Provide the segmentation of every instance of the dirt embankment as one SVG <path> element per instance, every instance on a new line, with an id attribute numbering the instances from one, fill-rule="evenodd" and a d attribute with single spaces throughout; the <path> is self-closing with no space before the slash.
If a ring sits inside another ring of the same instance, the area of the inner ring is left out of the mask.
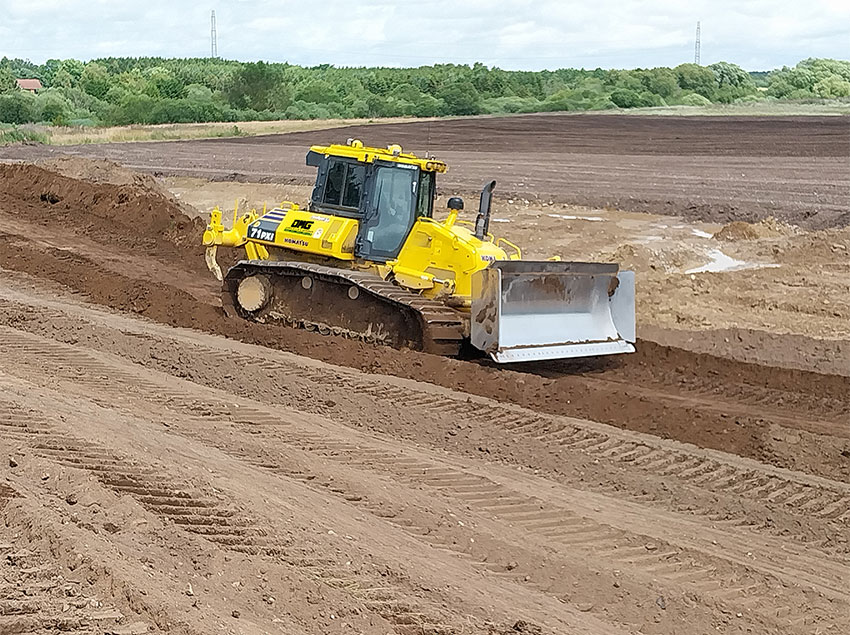
<path id="1" fill-rule="evenodd" d="M 146 256 L 161 257 L 193 269 L 203 268 L 203 251 L 199 238 L 205 226 L 204 222 L 187 214 L 184 207 L 150 177 L 134 175 L 116 165 L 105 162 L 88 166 L 88 162 L 76 160 L 72 162 L 56 162 L 42 166 L 19 164 L 0 164 L 0 201 L 4 215 L 35 223 L 51 230 L 67 230 L 97 242 Z"/>
<path id="2" fill-rule="evenodd" d="M 182 215 L 177 205 L 162 194 L 137 185 L 110 186 L 74 180 L 31 166 L 5 166 L 0 198 L 7 213 L 55 230 L 55 239 L 67 242 L 66 229 L 102 243 L 104 252 L 129 250 L 141 260 L 147 244 L 153 256 L 166 265 L 168 276 L 157 280 L 143 277 L 132 266 L 123 271 L 101 267 L 92 254 L 54 246 L 48 236 L 37 241 L 9 230 L 1 234 L 0 266 L 58 283 L 112 309 L 131 312 L 168 325 L 194 328 L 373 372 L 396 375 L 521 405 L 543 412 L 576 416 L 820 473 L 847 474 L 845 430 L 838 424 L 850 414 L 845 378 L 824 367 L 817 373 L 744 363 L 749 359 L 737 341 L 720 343 L 712 350 L 716 355 L 694 353 L 647 341 L 640 342 L 638 354 L 620 358 L 499 369 L 481 360 L 461 361 L 325 338 L 317 334 L 225 318 L 212 294 L 205 302 L 182 287 L 176 274 L 208 280 L 208 272 L 190 274 L 200 269 L 199 222 Z M 804 431 L 810 442 L 810 454 L 789 450 L 774 430 L 787 427 Z M 778 355 L 806 346 L 806 342 L 787 336 L 773 346 Z M 825 356 L 846 354 L 835 348 L 823 352 Z M 721 357 L 731 349 L 740 362 Z M 778 361 L 761 355 L 759 361 L 769 364 Z"/>

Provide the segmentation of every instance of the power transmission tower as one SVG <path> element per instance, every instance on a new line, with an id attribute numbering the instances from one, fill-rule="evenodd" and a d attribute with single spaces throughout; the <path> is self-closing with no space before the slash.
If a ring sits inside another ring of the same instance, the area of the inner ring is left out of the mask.
<path id="1" fill-rule="evenodd" d="M 217 42 L 216 21 L 215 10 L 211 10 L 211 58 L 218 58 L 217 49 Z"/>
<path id="2" fill-rule="evenodd" d="M 695 46 L 694 63 L 698 65 L 700 64 L 700 55 L 701 41 L 700 32 L 700 21 L 697 22 L 696 31 Z"/>

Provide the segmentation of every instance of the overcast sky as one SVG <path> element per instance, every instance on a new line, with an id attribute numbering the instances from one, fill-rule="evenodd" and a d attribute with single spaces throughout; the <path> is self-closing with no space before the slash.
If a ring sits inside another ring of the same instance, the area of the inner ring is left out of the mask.
<path id="1" fill-rule="evenodd" d="M 850 58 L 850 0 L 508 0 L 334 0 L 300 1 L 240 0 L 203 2 L 175 0 L 0 0 L 0 56 L 28 58 L 37 63 L 52 58 L 90 59 L 107 56 L 201 57 L 210 55 L 210 9 L 216 9 L 219 56 L 227 59 L 281 61 L 304 65 L 327 63 L 343 66 L 414 66 L 438 63 L 471 63 L 477 61 L 507 69 L 582 67 L 624 68 L 670 66 L 693 60 L 696 21 L 702 22 L 702 64 L 726 60 L 755 71 L 793 64 L 806 57 Z"/>

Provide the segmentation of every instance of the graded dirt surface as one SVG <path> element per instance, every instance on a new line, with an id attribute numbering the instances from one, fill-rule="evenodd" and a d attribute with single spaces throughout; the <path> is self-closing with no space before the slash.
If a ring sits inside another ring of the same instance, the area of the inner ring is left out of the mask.
<path id="1" fill-rule="evenodd" d="M 64 155 L 112 159 L 133 169 L 176 176 L 194 176 L 210 179 L 303 184 L 312 181 L 313 171 L 305 165 L 306 148 L 311 144 L 343 143 L 349 138 L 361 138 L 368 146 L 398 143 L 423 155 L 427 151 L 448 162 L 450 169 L 441 181 L 443 191 L 474 194 L 488 180 L 497 179 L 497 193 L 506 197 L 675 215 L 692 220 L 723 223 L 737 220 L 755 222 L 770 216 L 804 227 L 818 229 L 850 225 L 850 117 L 684 117 L 542 114 L 348 127 L 329 130 L 229 139 L 56 147 L 28 146 L 0 148 L 0 160 L 31 160 Z"/>
<path id="2" fill-rule="evenodd" d="M 618 253 L 639 271 L 641 338 L 634 356 L 498 368 L 482 359 L 448 359 L 226 318 L 219 307 L 218 285 L 204 268 L 198 234 L 213 197 L 252 205 L 305 195 L 304 186 L 216 183 L 208 191 L 192 179 L 154 180 L 103 163 L 63 162 L 41 167 L 0 164 L 0 475 L 0 548 L 3 552 L 0 633 L 216 633 L 517 634 L 844 633 L 850 630 L 850 346 L 847 331 L 847 229 L 807 231 L 775 221 L 729 226 L 538 201 L 498 200 L 494 227 L 527 245 L 529 255 Z M 760 268 L 690 273 L 715 260 L 713 249 Z"/>

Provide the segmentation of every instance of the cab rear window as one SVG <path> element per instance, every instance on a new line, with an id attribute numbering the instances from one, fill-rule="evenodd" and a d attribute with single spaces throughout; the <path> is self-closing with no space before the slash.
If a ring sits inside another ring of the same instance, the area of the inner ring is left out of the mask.
<path id="1" fill-rule="evenodd" d="M 353 210 L 359 210 L 365 176 L 365 167 L 340 161 L 331 161 L 327 174 L 322 204 Z"/>

